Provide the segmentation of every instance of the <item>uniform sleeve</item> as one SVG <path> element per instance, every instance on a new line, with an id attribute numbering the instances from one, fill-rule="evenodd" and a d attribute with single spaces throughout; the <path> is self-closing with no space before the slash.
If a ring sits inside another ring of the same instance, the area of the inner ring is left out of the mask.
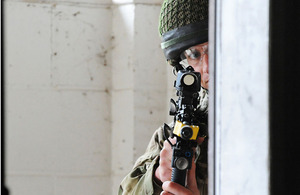
<path id="1" fill-rule="evenodd" d="M 118 194 L 121 195 L 146 194 L 146 195 L 150 194 L 159 195 L 162 190 L 161 186 L 154 182 L 153 177 L 155 170 L 159 163 L 159 158 L 160 150 L 162 149 L 164 140 L 162 130 L 162 126 L 156 130 L 151 139 L 149 143 L 145 153 L 140 157 L 136 161 L 134 166 L 130 173 L 124 178 L 120 185 Z"/>

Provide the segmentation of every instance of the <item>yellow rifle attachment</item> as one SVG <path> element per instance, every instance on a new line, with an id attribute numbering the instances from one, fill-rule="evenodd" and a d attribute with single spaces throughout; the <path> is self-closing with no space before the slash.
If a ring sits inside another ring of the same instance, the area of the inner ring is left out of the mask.
<path id="1" fill-rule="evenodd" d="M 199 130 L 199 126 L 192 125 L 188 125 L 184 124 L 181 122 L 177 120 L 174 127 L 173 134 L 174 134 L 185 139 L 194 140 L 196 141 Z"/>

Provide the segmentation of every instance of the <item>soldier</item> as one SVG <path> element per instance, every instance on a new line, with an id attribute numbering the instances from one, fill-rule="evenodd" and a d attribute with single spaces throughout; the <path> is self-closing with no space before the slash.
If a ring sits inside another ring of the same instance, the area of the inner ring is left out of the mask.
<path id="1" fill-rule="evenodd" d="M 160 35 L 162 39 L 162 48 L 168 63 L 178 70 L 180 61 L 184 60 L 196 71 L 201 73 L 201 79 L 200 104 L 201 116 L 207 116 L 208 108 L 208 86 L 209 82 L 208 59 L 208 0 L 164 0 L 162 6 L 160 15 L 159 28 Z M 170 145 L 165 139 L 163 135 L 163 129 L 162 127 L 155 131 L 145 152 L 136 162 L 132 170 L 122 181 L 119 190 L 119 195 L 136 194 L 152 194 L 157 195 L 178 194 L 182 195 L 195 194 L 207 195 L 207 137 L 197 137 L 198 146 L 195 150 L 195 155 L 192 167 L 188 172 L 186 187 L 170 181 L 172 170 L 171 165 L 172 153 L 172 149 Z M 207 128 L 207 119 L 201 127 Z M 170 140 L 175 144 L 175 138 Z"/>

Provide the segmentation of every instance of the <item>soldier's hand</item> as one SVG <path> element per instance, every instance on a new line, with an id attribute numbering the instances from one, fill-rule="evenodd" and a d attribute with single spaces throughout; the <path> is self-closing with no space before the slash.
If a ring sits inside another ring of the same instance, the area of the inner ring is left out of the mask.
<path id="1" fill-rule="evenodd" d="M 160 156 L 159 165 L 155 171 L 155 176 L 156 180 L 161 182 L 162 183 L 166 181 L 170 181 L 171 179 L 172 169 L 171 165 L 172 155 L 172 149 L 170 144 L 166 141 L 164 141 L 164 145 L 160 153 Z M 169 139 L 173 145 L 174 144 L 176 143 L 176 138 L 172 138 L 174 139 Z"/>
<path id="2" fill-rule="evenodd" d="M 193 159 L 192 168 L 188 171 L 187 180 L 187 185 L 188 186 L 184 187 L 179 184 L 169 181 L 164 181 L 162 187 L 164 191 L 160 193 L 162 194 L 160 195 L 200 195 L 200 193 L 197 187 L 197 185 L 195 173 L 196 166 Z"/>

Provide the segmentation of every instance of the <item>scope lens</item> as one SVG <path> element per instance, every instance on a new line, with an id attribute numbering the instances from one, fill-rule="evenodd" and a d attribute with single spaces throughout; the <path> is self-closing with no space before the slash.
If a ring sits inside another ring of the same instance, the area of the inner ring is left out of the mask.
<path id="1" fill-rule="evenodd" d="M 193 131 L 192 128 L 188 126 L 183 126 L 185 127 L 182 127 L 181 131 L 180 135 L 181 133 L 182 138 L 188 140 L 186 139 L 190 139 L 193 135 Z"/>
<path id="2" fill-rule="evenodd" d="M 188 86 L 192 85 L 193 83 L 194 85 L 195 80 L 194 76 L 190 74 L 186 74 L 188 75 L 185 75 L 183 79 L 183 83 Z"/>
<path id="3" fill-rule="evenodd" d="M 187 159 L 183 157 L 179 157 L 176 161 L 175 164 L 176 168 L 180 169 L 178 170 L 183 170 L 187 169 L 188 165 L 189 164 Z"/>

